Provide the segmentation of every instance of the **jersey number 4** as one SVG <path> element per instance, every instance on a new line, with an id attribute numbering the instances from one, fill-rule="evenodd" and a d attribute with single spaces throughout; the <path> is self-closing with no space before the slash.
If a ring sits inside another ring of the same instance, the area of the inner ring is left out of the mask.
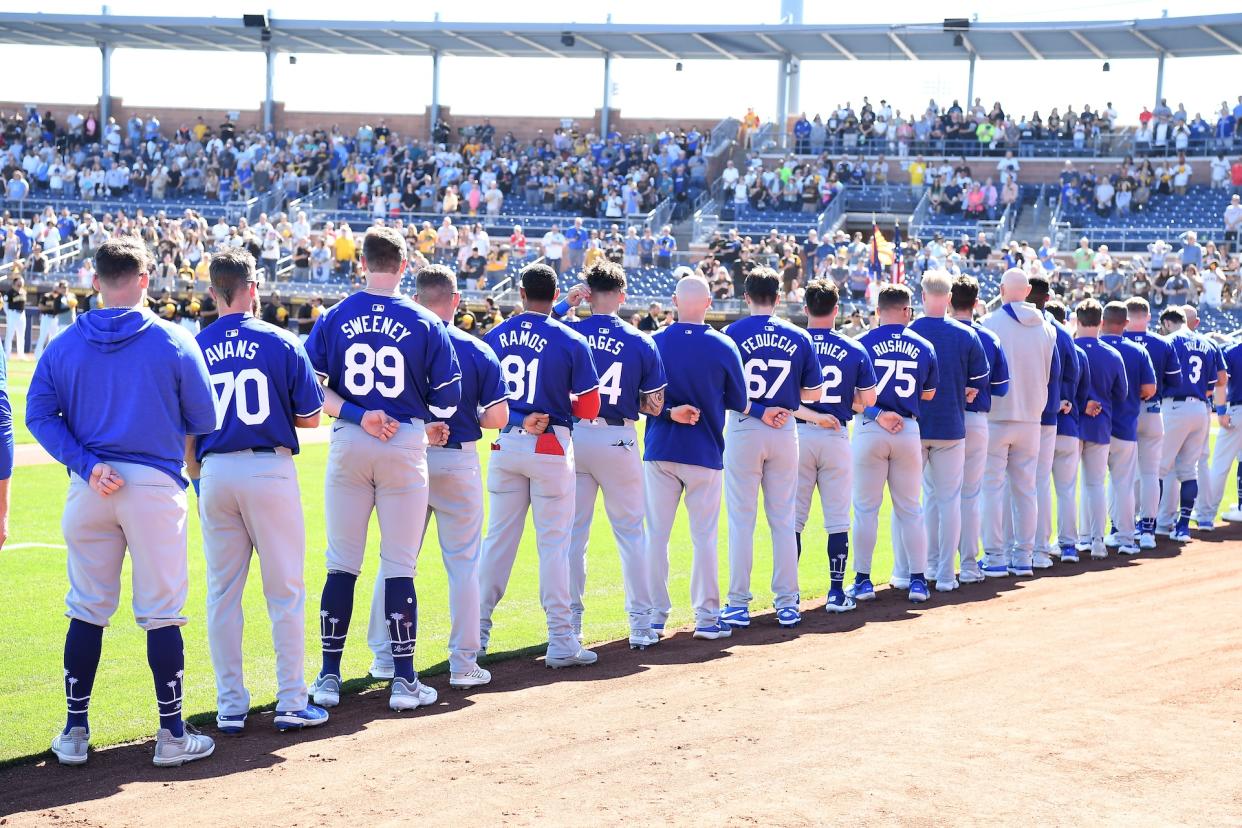
<path id="1" fill-rule="evenodd" d="M 877 393 L 881 393 L 888 385 L 889 381 L 895 378 L 894 392 L 898 397 L 907 398 L 914 394 L 916 387 L 916 377 L 917 363 L 905 360 L 877 359 L 874 362 L 875 367 L 884 371 L 877 384 Z"/>
<path id="2" fill-rule="evenodd" d="M 225 417 L 231 404 L 235 407 L 237 418 L 246 425 L 258 425 L 266 421 L 270 413 L 270 403 L 267 376 L 256 368 L 248 368 L 235 374 L 229 373 L 211 374 L 210 379 L 216 391 L 217 430 L 223 426 Z"/>
<path id="3" fill-rule="evenodd" d="M 403 354 L 394 346 L 388 345 L 375 349 L 364 343 L 354 343 L 344 353 L 344 385 L 353 395 L 364 396 L 374 390 L 386 398 L 396 398 L 405 391 L 405 370 Z"/>

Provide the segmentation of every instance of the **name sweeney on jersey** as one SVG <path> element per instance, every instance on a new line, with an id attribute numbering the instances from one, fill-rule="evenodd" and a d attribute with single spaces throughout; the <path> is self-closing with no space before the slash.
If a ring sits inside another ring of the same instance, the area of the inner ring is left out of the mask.
<path id="1" fill-rule="evenodd" d="M 405 325 L 386 316 L 374 315 L 354 317 L 342 323 L 340 329 L 350 340 L 361 333 L 376 333 L 391 337 L 394 341 L 399 343 L 412 333 Z"/>
<path id="2" fill-rule="evenodd" d="M 878 356 L 893 353 L 900 353 L 916 359 L 922 355 L 922 348 L 917 344 L 907 339 L 896 337 L 880 341 L 872 346 L 874 355 Z"/>
<path id="3" fill-rule="evenodd" d="M 222 360 L 232 358 L 241 358 L 252 360 L 257 356 L 258 342 L 233 338 L 208 347 L 203 353 L 209 366 Z"/>
<path id="4" fill-rule="evenodd" d="M 536 353 L 541 353 L 547 344 L 546 339 L 530 330 L 524 329 L 519 329 L 502 332 L 499 337 L 500 348 L 507 349 L 520 346 L 529 348 Z"/>
<path id="5" fill-rule="evenodd" d="M 789 336 L 770 332 L 762 332 L 749 337 L 741 342 L 740 346 L 743 351 L 749 354 L 760 348 L 770 347 L 783 351 L 792 356 L 798 351 L 795 343 Z"/>

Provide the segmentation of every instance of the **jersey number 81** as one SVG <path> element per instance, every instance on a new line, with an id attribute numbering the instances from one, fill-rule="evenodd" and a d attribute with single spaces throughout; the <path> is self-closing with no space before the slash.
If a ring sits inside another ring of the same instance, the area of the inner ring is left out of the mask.
<path id="1" fill-rule="evenodd" d="M 539 363 L 539 359 L 533 359 L 528 363 L 518 356 L 511 354 L 501 360 L 502 377 L 506 385 L 507 398 L 513 401 L 524 401 L 528 404 L 533 404 L 536 392 Z"/>
<path id="2" fill-rule="evenodd" d="M 405 391 L 405 368 L 403 355 L 395 346 L 386 345 L 376 349 L 364 343 L 354 343 L 345 351 L 344 360 L 345 368 L 343 382 L 346 389 L 355 395 L 364 396 L 375 390 L 384 397 L 396 398 Z"/>

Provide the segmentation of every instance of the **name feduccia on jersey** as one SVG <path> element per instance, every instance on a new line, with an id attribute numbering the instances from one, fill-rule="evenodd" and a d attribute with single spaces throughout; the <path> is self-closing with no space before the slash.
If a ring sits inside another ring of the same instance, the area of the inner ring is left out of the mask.
<path id="1" fill-rule="evenodd" d="M 739 343 L 740 348 L 745 354 L 750 355 L 763 348 L 774 348 L 792 356 L 797 352 L 797 344 L 787 335 L 776 333 L 774 327 L 768 326 L 761 332 L 746 338 Z"/>

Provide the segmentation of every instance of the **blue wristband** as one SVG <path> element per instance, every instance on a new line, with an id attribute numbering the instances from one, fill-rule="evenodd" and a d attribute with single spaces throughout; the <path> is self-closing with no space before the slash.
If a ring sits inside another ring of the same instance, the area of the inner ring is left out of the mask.
<path id="1" fill-rule="evenodd" d="M 526 415 L 511 407 L 510 406 L 508 424 L 510 427 L 519 429 L 523 428 L 524 420 Z"/>
<path id="2" fill-rule="evenodd" d="M 761 419 L 768 408 L 757 402 L 751 402 L 747 414 L 749 416 Z"/>
<path id="3" fill-rule="evenodd" d="M 343 402 L 341 406 L 338 418 L 360 426 L 365 412 L 363 408 L 355 404 L 347 402 Z"/>
<path id="4" fill-rule="evenodd" d="M 195 492 L 196 496 L 201 496 L 200 487 L 200 479 L 194 478 L 191 480 L 191 484 Z"/>
<path id="5" fill-rule="evenodd" d="M 571 306 L 567 300 L 561 298 L 553 307 L 552 312 L 553 316 L 558 317 L 566 315 L 570 311 Z"/>
<path id="6" fill-rule="evenodd" d="M 1226 415 L 1228 411 L 1228 405 L 1220 405 L 1216 407 L 1216 414 L 1222 416 Z"/>
<path id="7" fill-rule="evenodd" d="M 873 405 L 874 406 L 869 406 L 864 409 L 863 414 L 869 419 L 876 420 L 883 410 L 878 407 Z"/>

